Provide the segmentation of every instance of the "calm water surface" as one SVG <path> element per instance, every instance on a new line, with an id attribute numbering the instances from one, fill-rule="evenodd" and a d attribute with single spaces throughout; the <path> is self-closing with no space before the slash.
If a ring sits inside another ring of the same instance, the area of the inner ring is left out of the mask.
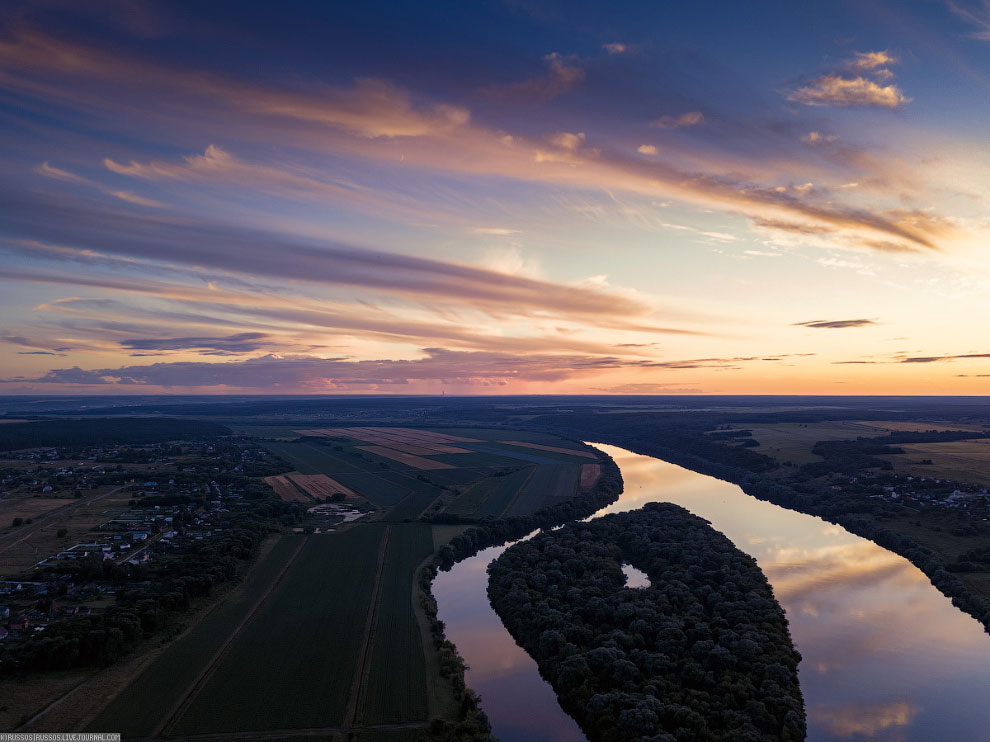
<path id="1" fill-rule="evenodd" d="M 809 740 L 882 740 L 886 742 L 990 742 L 990 639 L 976 621 L 953 607 L 919 570 L 897 555 L 824 521 L 751 498 L 735 485 L 608 445 L 593 444 L 613 457 L 621 470 L 626 488 L 620 500 L 595 515 L 638 509 L 652 500 L 673 502 L 706 519 L 759 562 L 786 611 L 795 644 L 803 656 L 799 674 L 808 714 Z M 534 663 L 509 635 L 488 603 L 486 566 L 506 548 L 491 548 L 439 575 L 433 587 L 447 634 L 470 666 L 465 680 L 478 694 L 501 742 L 566 742 L 585 739 L 573 720 L 561 711 L 551 688 L 540 678 Z"/>

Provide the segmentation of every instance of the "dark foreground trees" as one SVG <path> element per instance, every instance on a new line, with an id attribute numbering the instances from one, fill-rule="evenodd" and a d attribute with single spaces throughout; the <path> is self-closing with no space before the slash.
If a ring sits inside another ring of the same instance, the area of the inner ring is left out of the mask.
<path id="1" fill-rule="evenodd" d="M 613 515 L 544 533 L 510 548 L 490 567 L 489 598 L 508 629 L 538 663 L 541 672 L 556 690 L 564 709 L 575 718 L 594 742 L 716 740 L 737 742 L 805 739 L 806 723 L 796 670 L 800 657 L 792 645 L 785 617 L 757 563 L 702 519 L 675 505 L 653 503 L 639 511 Z M 621 566 L 627 562 L 650 576 L 650 587 L 627 588 Z"/>

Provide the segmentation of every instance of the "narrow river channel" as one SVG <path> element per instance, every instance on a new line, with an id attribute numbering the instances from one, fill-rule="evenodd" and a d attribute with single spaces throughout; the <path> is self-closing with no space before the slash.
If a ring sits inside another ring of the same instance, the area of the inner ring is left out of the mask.
<path id="1" fill-rule="evenodd" d="M 990 742 L 990 638 L 976 621 L 954 607 L 918 569 L 900 557 L 835 525 L 752 498 L 736 486 L 656 459 L 606 445 L 592 444 L 611 455 L 622 471 L 625 488 L 620 500 L 594 515 L 638 509 L 652 500 L 673 502 L 706 519 L 759 562 L 787 614 L 794 642 L 803 657 L 799 673 L 808 713 L 809 740 L 882 740 L 886 742 Z M 489 548 L 437 577 L 433 588 L 448 635 L 468 664 L 467 684 L 477 692 L 501 742 L 568 742 L 585 739 L 574 721 L 559 708 L 552 688 L 540 678 L 534 661 L 514 642 L 488 603 L 486 567 L 505 547 Z"/>

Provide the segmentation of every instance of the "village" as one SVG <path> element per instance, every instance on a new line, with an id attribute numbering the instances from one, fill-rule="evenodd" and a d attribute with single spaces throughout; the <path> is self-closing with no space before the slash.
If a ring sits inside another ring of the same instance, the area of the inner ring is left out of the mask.
<path id="1" fill-rule="evenodd" d="M 829 490 L 834 493 L 860 495 L 893 503 L 918 512 L 935 508 L 957 510 L 962 518 L 985 520 L 990 519 L 990 490 L 983 486 L 941 478 L 899 475 L 888 472 L 863 471 L 855 475 L 834 475 L 830 481 Z"/>
<path id="2" fill-rule="evenodd" d="M 35 561 L 18 565 L 16 556 L 0 563 L 0 641 L 7 643 L 43 633 L 52 623 L 95 615 L 112 605 L 121 585 L 141 584 L 143 573 L 165 558 L 184 554 L 193 545 L 224 533 L 231 513 L 247 506 L 245 495 L 262 485 L 245 472 L 266 473 L 274 458 L 264 450 L 227 442 L 222 444 L 178 444 L 126 447 L 55 448 L 7 453 L 0 463 L 0 517 L 7 521 L 0 533 L 0 557 L 32 543 L 34 549 L 50 548 Z M 19 512 L 32 505 L 39 516 L 6 518 L 9 512 Z M 87 504 L 95 520 L 76 514 Z"/>

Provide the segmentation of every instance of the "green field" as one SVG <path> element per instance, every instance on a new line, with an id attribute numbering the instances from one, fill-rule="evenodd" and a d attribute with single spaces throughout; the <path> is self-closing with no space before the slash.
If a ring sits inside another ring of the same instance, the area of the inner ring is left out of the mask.
<path id="1" fill-rule="evenodd" d="M 443 454 L 431 457 L 431 459 L 459 467 L 469 468 L 490 467 L 504 467 L 511 466 L 517 463 L 513 458 L 506 456 L 499 456 L 484 452 L 471 451 L 471 453 L 453 454 Z M 457 444 L 466 448 L 481 444 Z M 491 448 L 492 444 L 487 444 L 483 446 Z"/>
<path id="2" fill-rule="evenodd" d="M 412 492 L 389 512 L 387 516 L 389 520 L 398 521 L 406 519 L 415 519 L 435 500 L 444 492 L 441 488 L 433 484 L 419 480 L 412 476 L 407 476 L 401 473 L 387 473 L 383 476 L 390 481 L 395 482 L 397 487 L 401 487 Z"/>
<path id="3" fill-rule="evenodd" d="M 498 478 L 498 486 L 495 491 L 475 512 L 476 517 L 494 516 L 499 518 L 514 501 L 522 488 L 526 485 L 538 467 L 527 466 L 504 477 Z"/>
<path id="4" fill-rule="evenodd" d="M 575 455 L 513 445 L 501 443 L 490 443 L 491 448 L 507 452 L 507 454 L 525 454 L 539 457 L 546 460 L 564 463 L 590 463 L 595 460 L 577 454 L 577 452 L 586 453 L 588 448 L 576 449 Z M 539 445 L 547 445 L 562 448 L 574 448 L 568 441 L 551 441 L 540 441 Z M 509 434 L 506 438 L 516 438 Z"/>
<path id="5" fill-rule="evenodd" d="M 554 504 L 561 498 L 573 496 L 577 489 L 580 476 L 580 464 L 555 464 L 538 466 L 518 497 L 508 510 L 507 515 L 522 515 L 534 512 L 545 506 Z"/>
<path id="6" fill-rule="evenodd" d="M 377 565 L 378 549 L 386 527 L 371 524 L 335 535 L 308 538 L 282 580 L 236 638 L 197 693 L 186 698 L 203 669 L 268 586 L 282 564 L 270 553 L 251 575 L 252 588 L 237 602 L 226 601 L 185 637 L 169 648 L 95 719 L 89 728 L 119 730 L 129 736 L 148 736 L 184 698 L 188 703 L 177 716 L 170 731 L 183 734 L 336 726 L 342 723 L 361 643 L 361 629 L 368 611 Z M 278 545 L 277 557 L 299 545 L 297 539 L 285 538 Z"/>
<path id="7" fill-rule="evenodd" d="M 321 474 L 333 475 L 338 473 L 355 472 L 364 470 L 356 464 L 355 457 L 350 456 L 344 451 L 334 451 L 330 447 L 311 442 L 265 442 L 264 447 L 294 466 L 297 471 L 304 474 Z"/>
<path id="8" fill-rule="evenodd" d="M 492 473 L 500 468 L 484 467 L 467 469 L 433 470 L 428 473 L 429 479 L 440 484 L 447 485 L 463 485 L 475 482 Z"/>
<path id="9" fill-rule="evenodd" d="M 392 528 L 387 551 L 370 658 L 372 668 L 357 716 L 358 726 L 427 720 L 429 715 L 426 686 L 426 665 L 420 629 L 413 610 L 413 588 L 416 569 L 433 551 L 432 528 L 426 524 L 411 524 Z"/>
<path id="10" fill-rule="evenodd" d="M 229 426 L 235 434 L 272 438 L 287 438 L 294 439 L 300 437 L 296 430 L 305 428 L 305 426 L 263 425 L 252 425 L 232 423 Z"/>
<path id="11" fill-rule="evenodd" d="M 143 673 L 139 676 L 98 715 L 88 727 L 92 730 L 114 729 L 126 736 L 146 736 L 161 720 L 165 710 L 178 704 L 187 688 L 194 682 L 204 663 L 238 624 L 276 577 L 299 544 L 298 539 L 283 537 L 275 545 L 251 570 L 246 580 L 191 631 L 171 644 L 161 656 Z M 148 703 L 146 699 L 155 699 L 155 703 Z"/>
<path id="12" fill-rule="evenodd" d="M 475 513 L 498 489 L 502 477 L 496 478 L 490 477 L 475 483 L 444 508 L 444 512 L 465 516 L 469 516 Z"/>
<path id="13" fill-rule="evenodd" d="M 904 454 L 883 457 L 891 462 L 898 473 L 924 477 L 937 476 L 950 479 L 978 484 L 984 486 L 990 486 L 990 440 L 980 439 L 948 442 L 913 444 L 898 444 L 904 450 Z M 926 460 L 932 464 L 920 464 Z"/>
<path id="14" fill-rule="evenodd" d="M 187 634 L 173 642 L 91 722 L 89 729 L 119 730 L 129 737 L 249 734 L 276 737 L 281 733 L 331 737 L 348 728 L 350 739 L 408 741 L 420 738 L 432 715 L 456 715 L 457 706 L 448 681 L 440 679 L 438 656 L 418 617 L 416 570 L 439 546 L 436 533 L 456 534 L 463 526 L 434 526 L 415 521 L 443 497 L 450 512 L 473 517 L 531 512 L 576 491 L 580 463 L 538 463 L 479 452 L 453 455 L 473 464 L 462 469 L 420 471 L 392 462 L 384 469 L 371 454 L 359 459 L 346 444 L 340 452 L 314 442 L 267 442 L 263 444 L 302 473 L 329 475 L 387 510 L 333 533 L 281 537 L 250 571 L 244 582 Z M 506 431 L 470 431 L 478 436 L 506 437 Z M 567 443 L 548 436 L 537 437 L 550 445 Z M 394 724 L 412 726 L 381 729 L 377 726 Z"/>
<path id="15" fill-rule="evenodd" d="M 392 506 L 404 499 L 412 489 L 404 483 L 400 484 L 385 477 L 388 473 L 357 472 L 355 473 L 338 474 L 333 475 L 334 479 L 354 490 L 375 504 L 384 507 Z"/>
<path id="16" fill-rule="evenodd" d="M 465 491 L 445 508 L 445 512 L 463 516 L 483 517 L 487 515 L 499 516 L 514 499 L 519 491 L 526 483 L 537 467 L 533 466 L 525 466 L 505 476 L 491 477 L 481 480 Z"/>
<path id="17" fill-rule="evenodd" d="M 471 438 L 484 441 L 513 440 L 538 443 L 563 447 L 574 446 L 574 442 L 563 439 L 552 434 L 517 430 L 499 429 L 455 428 L 421 428 L 427 430 L 443 434 Z M 456 443 L 451 445 L 470 447 L 471 444 Z"/>
<path id="18" fill-rule="evenodd" d="M 277 590 L 250 622 L 173 728 L 176 734 L 328 727 L 342 724 L 361 648 L 362 628 L 368 613 L 384 526 L 370 524 L 338 534 L 311 538 Z"/>

